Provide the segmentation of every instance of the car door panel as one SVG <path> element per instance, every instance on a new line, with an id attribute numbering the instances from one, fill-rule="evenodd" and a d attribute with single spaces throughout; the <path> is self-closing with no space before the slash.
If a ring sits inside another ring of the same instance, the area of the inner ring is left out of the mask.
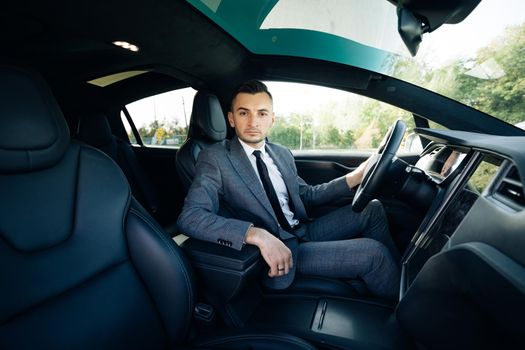
<path id="1" fill-rule="evenodd" d="M 294 157 L 299 176 L 309 184 L 314 185 L 324 183 L 344 175 L 353 170 L 369 157 L 372 153 L 358 152 L 349 152 L 345 154 L 320 153 L 295 153 Z M 401 159 L 410 164 L 415 164 L 419 155 L 409 154 L 403 154 L 398 156 Z"/>

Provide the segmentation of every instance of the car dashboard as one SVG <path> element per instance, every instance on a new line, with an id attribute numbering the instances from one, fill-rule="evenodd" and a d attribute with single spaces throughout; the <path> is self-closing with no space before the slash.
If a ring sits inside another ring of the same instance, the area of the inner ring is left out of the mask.
<path id="1" fill-rule="evenodd" d="M 427 213 L 404 255 L 400 295 L 404 295 L 428 260 L 440 252 L 462 242 L 481 241 L 489 237 L 490 244 L 495 244 L 505 252 L 513 248 L 506 244 L 505 235 L 510 235 L 514 232 L 511 225 L 510 233 L 505 232 L 509 225 L 508 215 L 515 220 L 524 215 L 525 201 L 521 174 L 525 174 L 525 156 L 522 151 L 525 147 L 525 137 L 503 137 L 456 131 L 420 128 L 415 131 L 422 137 L 431 141 L 422 154 L 415 166 L 426 174 L 428 182 L 432 182 L 437 189 L 435 197 Z M 501 232 L 497 235 L 487 234 L 484 229 L 490 228 Z M 473 224 L 473 217 L 477 217 Z"/>

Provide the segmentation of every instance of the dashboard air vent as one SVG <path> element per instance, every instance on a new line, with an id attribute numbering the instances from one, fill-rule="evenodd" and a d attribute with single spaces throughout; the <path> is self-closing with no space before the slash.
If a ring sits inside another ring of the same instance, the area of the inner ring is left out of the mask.
<path id="1" fill-rule="evenodd" d="M 501 201 L 515 209 L 520 210 L 525 208 L 525 199 L 523 182 L 521 180 L 518 172 L 515 166 L 509 167 L 496 190 L 494 196 Z"/>

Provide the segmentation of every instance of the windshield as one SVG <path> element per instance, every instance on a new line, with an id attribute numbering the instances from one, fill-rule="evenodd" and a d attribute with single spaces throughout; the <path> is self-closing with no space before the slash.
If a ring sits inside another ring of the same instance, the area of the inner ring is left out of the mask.
<path id="1" fill-rule="evenodd" d="M 435 31 L 424 35 L 417 57 L 411 58 L 397 32 L 396 6 L 385 0 L 252 0 L 248 1 L 228 0 L 187 0 L 218 24 L 252 52 L 259 54 L 274 54 L 316 58 L 360 67 L 401 79 L 449 97 L 515 125 L 525 120 L 525 13 L 525 0 L 483 0 L 463 22 L 453 25 L 443 25 Z"/>

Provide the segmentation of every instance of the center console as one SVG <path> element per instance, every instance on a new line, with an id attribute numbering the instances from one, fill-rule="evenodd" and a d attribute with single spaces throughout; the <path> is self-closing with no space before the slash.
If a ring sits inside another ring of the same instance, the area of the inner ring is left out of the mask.
<path id="1" fill-rule="evenodd" d="M 409 339 L 401 329 L 396 321 L 393 307 L 364 300 L 330 297 L 307 297 L 274 296 L 265 298 L 250 321 L 249 326 L 264 330 L 276 329 L 277 324 L 279 330 L 296 335 L 313 342 L 331 347 L 347 349 L 410 349 L 414 347 Z"/>
<path id="2" fill-rule="evenodd" d="M 411 349 L 413 346 L 400 328 L 395 318 L 393 306 L 366 299 L 341 297 L 320 293 L 282 293 L 270 294 L 263 292 L 259 286 L 259 278 L 264 269 L 265 263 L 256 247 L 246 246 L 240 251 L 212 243 L 188 239 L 181 245 L 192 262 L 203 288 L 205 301 L 214 306 L 227 324 L 232 327 L 243 327 L 264 332 L 283 332 L 293 334 L 318 344 L 323 344 L 331 348 L 372 349 Z"/>

